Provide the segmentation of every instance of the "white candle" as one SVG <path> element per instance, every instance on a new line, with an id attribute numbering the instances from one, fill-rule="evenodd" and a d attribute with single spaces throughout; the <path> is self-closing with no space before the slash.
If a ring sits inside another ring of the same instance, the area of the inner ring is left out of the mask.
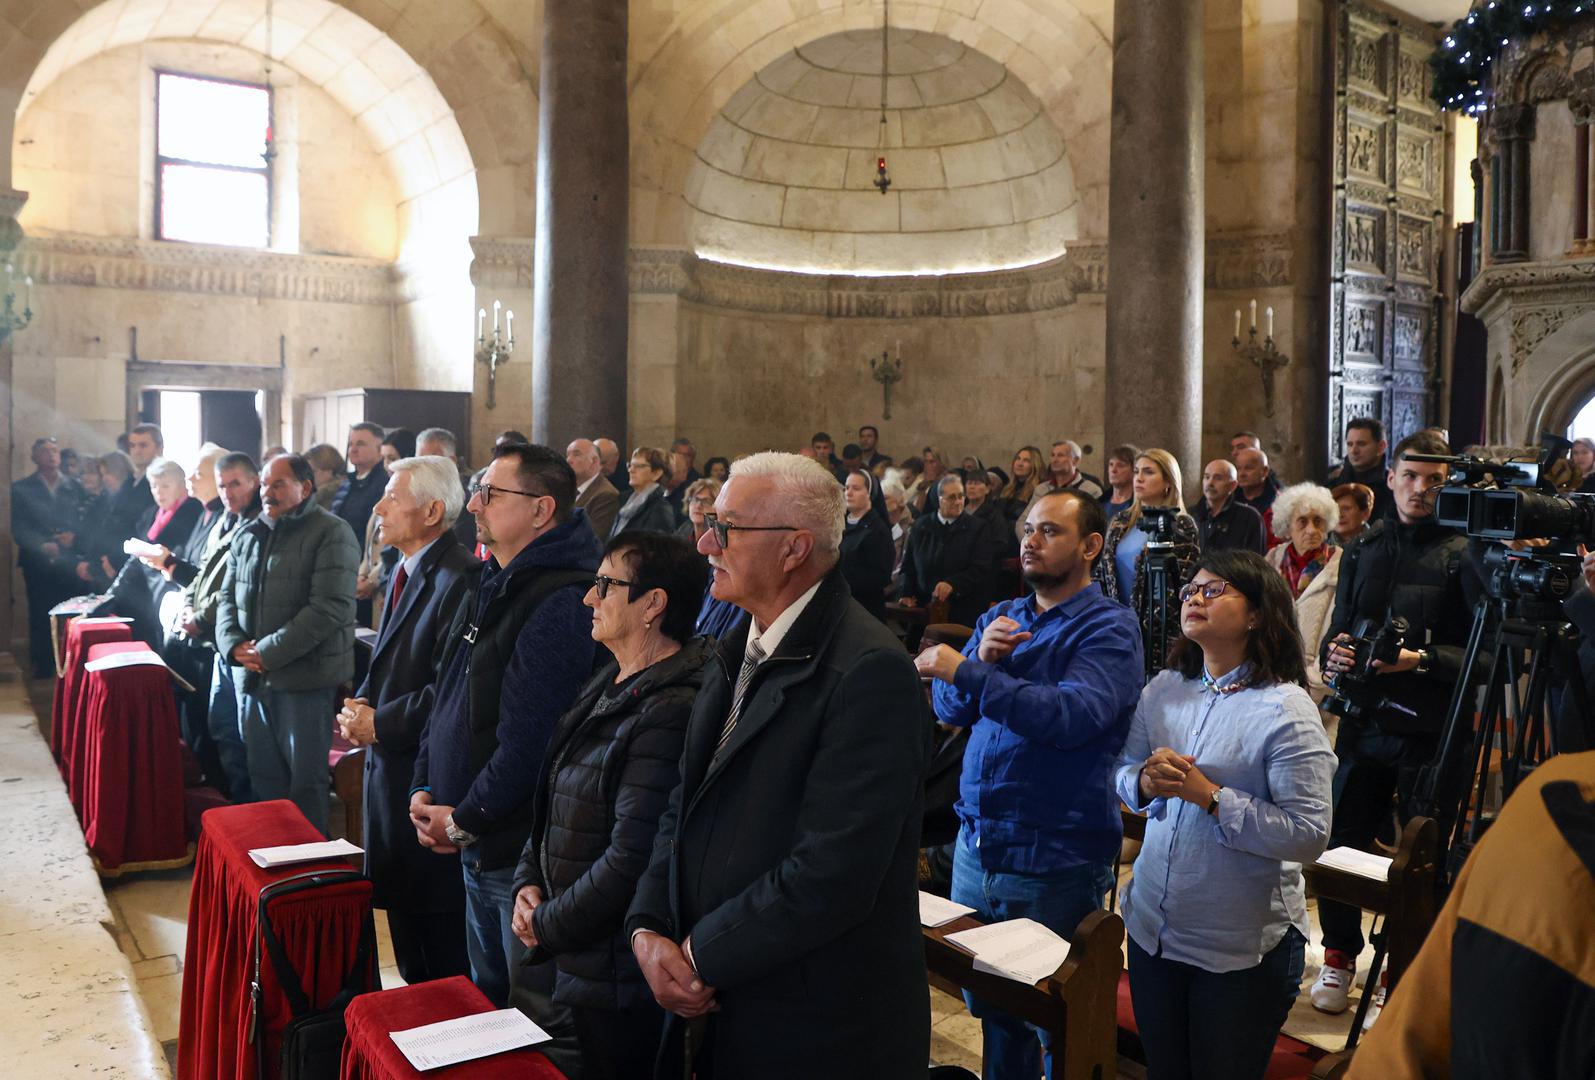
<path id="1" fill-rule="evenodd" d="M 493 327 L 496 336 L 500 326 L 500 317 L 501 301 L 495 300 L 493 306 Z M 1255 301 L 1254 303 L 1254 313 L 1255 311 Z"/>
<path id="2" fill-rule="evenodd" d="M 513 311 L 511 310 L 506 312 L 506 324 L 508 344 L 513 347 Z"/>
<path id="3" fill-rule="evenodd" d="M 1266 308 L 1266 337 L 1272 340 L 1274 332 L 1274 310 L 1271 306 Z"/>
<path id="4" fill-rule="evenodd" d="M 26 310 L 31 309 L 31 289 L 33 281 L 30 275 L 25 278 L 25 285 L 24 308 Z"/>
<path id="5" fill-rule="evenodd" d="M 1254 332 L 1257 328 L 1257 301 L 1254 299 L 1250 301 L 1250 329 Z"/>
<path id="6" fill-rule="evenodd" d="M 1238 341 L 1241 330 L 1242 313 L 1240 309 L 1236 309 L 1234 313 L 1234 332 L 1233 337 Z"/>
<path id="7" fill-rule="evenodd" d="M 478 335 L 477 340 L 480 342 L 483 338 L 483 333 L 486 314 L 485 308 L 480 308 L 478 315 Z"/>

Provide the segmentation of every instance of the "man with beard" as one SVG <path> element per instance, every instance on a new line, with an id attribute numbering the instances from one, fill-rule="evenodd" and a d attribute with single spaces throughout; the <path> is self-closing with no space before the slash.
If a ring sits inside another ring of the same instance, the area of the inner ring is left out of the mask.
<path id="1" fill-rule="evenodd" d="M 1084 916 L 1099 908 L 1112 884 L 1112 863 L 1122 841 L 1118 801 L 1111 791 L 1113 764 L 1126 738 L 1141 688 L 1142 652 L 1138 622 L 1132 610 L 1105 597 L 1090 575 L 1102 552 L 1107 523 L 1099 501 L 1072 490 L 1053 490 L 1034 500 L 1024 523 L 1020 566 L 1033 595 L 1000 603 L 981 616 L 962 655 L 947 645 L 931 646 L 915 660 L 920 673 L 935 678 L 933 697 L 937 718 L 948 725 L 972 726 L 956 810 L 961 826 L 954 853 L 950 898 L 972 908 L 986 922 L 1028 917 L 1071 939 Z M 1046 1055 L 1046 1075 L 1054 1075 L 1050 1046 L 1040 1030 L 966 993 L 971 1013 L 982 1020 L 987 1078 L 1036 1077 Z"/>

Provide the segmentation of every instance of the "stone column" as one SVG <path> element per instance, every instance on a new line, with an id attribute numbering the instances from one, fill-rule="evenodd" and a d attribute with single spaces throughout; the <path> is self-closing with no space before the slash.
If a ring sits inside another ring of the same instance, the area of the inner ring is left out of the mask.
<path id="1" fill-rule="evenodd" d="M 1204 296 L 1204 196 L 1203 5 L 1155 0 L 1116 0 L 1114 6 L 1106 346 L 1106 445 L 1123 442 L 1166 448 L 1181 462 L 1189 490 L 1202 465 L 1202 308 Z"/>
<path id="2" fill-rule="evenodd" d="M 546 0 L 543 9 L 537 175 L 537 216 L 533 263 L 533 440 L 561 449 L 575 436 L 607 436 L 627 446 L 628 216 L 627 0 Z"/>

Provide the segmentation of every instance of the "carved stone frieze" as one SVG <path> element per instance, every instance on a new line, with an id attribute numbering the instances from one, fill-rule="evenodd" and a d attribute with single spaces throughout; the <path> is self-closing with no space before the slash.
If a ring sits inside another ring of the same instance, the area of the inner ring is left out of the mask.
<path id="1" fill-rule="evenodd" d="M 396 300 L 398 275 L 392 265 L 378 260 L 295 254 L 128 239 L 49 233 L 26 237 L 13 260 L 40 285 L 54 284 L 331 303 L 384 304 Z"/>
<path id="2" fill-rule="evenodd" d="M 630 252 L 628 268 L 628 289 L 631 294 L 679 294 L 688 282 L 686 263 L 691 253 L 679 248 L 633 248 Z"/>
<path id="3" fill-rule="evenodd" d="M 1595 309 L 1595 259 L 1547 263 L 1519 263 L 1486 267 L 1474 280 L 1460 301 L 1463 310 L 1476 315 L 1488 325 L 1492 346 L 1504 337 L 1515 375 L 1540 344 L 1571 319 Z"/>
<path id="4" fill-rule="evenodd" d="M 473 284 L 480 287 L 517 288 L 532 288 L 533 241 L 529 238 L 474 236 L 469 241 L 474 256 L 469 276 Z"/>
<path id="5" fill-rule="evenodd" d="M 1216 289 L 1237 289 L 1283 287 L 1292 284 L 1294 277 L 1294 247 L 1289 232 L 1231 236 L 1217 235 L 1207 238 L 1205 287 Z"/>

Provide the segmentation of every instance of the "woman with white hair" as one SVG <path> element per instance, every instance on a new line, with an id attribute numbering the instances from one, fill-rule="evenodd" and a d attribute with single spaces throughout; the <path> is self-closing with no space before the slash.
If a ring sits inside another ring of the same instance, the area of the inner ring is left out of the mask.
<path id="1" fill-rule="evenodd" d="M 147 467 L 146 474 L 155 503 L 141 516 L 130 537 L 169 551 L 183 548 L 204 510 L 201 502 L 188 494 L 184 467 L 175 461 L 167 458 L 157 458 Z M 110 587 L 112 613 L 133 617 L 135 636 L 158 648 L 163 639 L 156 606 L 164 581 L 159 572 L 137 559 L 129 559 L 122 567 Z"/>
<path id="2" fill-rule="evenodd" d="M 1301 483 L 1285 488 L 1275 499 L 1272 530 L 1284 542 L 1274 546 L 1267 554 L 1268 562 L 1280 571 L 1291 590 L 1304 649 L 1309 691 L 1317 704 L 1328 694 L 1319 659 L 1320 645 L 1333 615 L 1342 548 L 1329 545 L 1340 516 L 1338 503 L 1329 489 L 1312 483 Z"/>

